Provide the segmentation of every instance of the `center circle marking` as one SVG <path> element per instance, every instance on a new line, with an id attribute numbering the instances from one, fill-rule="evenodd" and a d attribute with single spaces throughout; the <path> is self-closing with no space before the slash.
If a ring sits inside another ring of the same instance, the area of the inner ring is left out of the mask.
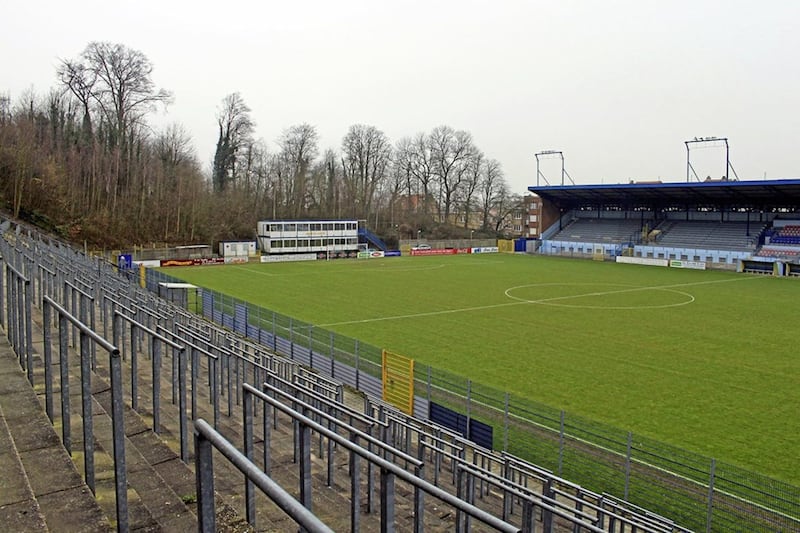
<path id="1" fill-rule="evenodd" d="M 694 302 L 695 298 L 692 294 L 666 287 L 644 287 L 632 285 L 607 283 L 539 283 L 522 285 L 509 288 L 504 291 L 505 296 L 519 302 L 557 307 L 584 309 L 608 309 L 625 310 L 648 309 L 660 309 L 684 306 Z M 683 296 L 685 300 L 671 304 L 620 306 L 561 303 L 565 300 L 596 296 L 607 296 L 629 292 L 643 292 L 645 291 L 656 291 L 669 292 Z M 539 299 L 530 299 L 514 296 L 511 292 L 521 289 L 532 287 L 547 287 L 560 286 L 566 287 L 583 286 L 596 287 L 600 286 L 615 287 L 625 287 L 624 289 L 595 291 L 580 294 L 551 297 Z"/>

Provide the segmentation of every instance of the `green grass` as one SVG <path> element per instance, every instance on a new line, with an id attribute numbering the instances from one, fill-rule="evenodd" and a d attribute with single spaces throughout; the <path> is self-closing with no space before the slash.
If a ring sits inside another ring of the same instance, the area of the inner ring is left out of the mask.
<path id="1" fill-rule="evenodd" d="M 796 460 L 800 442 L 800 359 L 795 326 L 800 295 L 800 280 L 711 271 L 698 271 L 514 255 L 483 255 L 479 256 L 408 257 L 373 260 L 240 265 L 166 269 L 168 274 L 398 353 L 488 386 L 728 462 L 792 483 L 800 483 Z"/>

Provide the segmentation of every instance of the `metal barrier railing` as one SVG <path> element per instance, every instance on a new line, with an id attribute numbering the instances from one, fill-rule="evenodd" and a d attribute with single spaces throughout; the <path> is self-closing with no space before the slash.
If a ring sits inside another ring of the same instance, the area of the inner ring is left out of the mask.
<path id="1" fill-rule="evenodd" d="M 300 467 L 300 501 L 307 509 L 311 510 L 311 430 L 318 432 L 350 452 L 351 460 L 351 529 L 357 532 L 360 513 L 358 505 L 359 470 L 358 461 L 361 458 L 378 467 L 380 471 L 380 515 L 382 531 L 392 531 L 395 527 L 395 481 L 399 479 L 411 485 L 420 496 L 415 498 L 414 511 L 414 531 L 418 533 L 423 530 L 423 520 L 424 510 L 421 494 L 425 493 L 456 509 L 498 531 L 511 532 L 522 531 L 518 528 L 466 502 L 412 473 L 361 446 L 356 438 L 352 440 L 344 437 L 320 424 L 289 406 L 248 384 L 243 384 L 245 410 L 253 408 L 247 407 L 251 400 L 257 399 L 272 407 L 264 410 L 265 418 L 269 412 L 282 412 L 300 425 L 295 433 L 296 444 L 301 450 L 299 459 Z M 245 456 L 252 461 L 253 447 L 252 441 L 253 437 L 252 417 L 247 410 L 245 416 Z M 246 498 L 246 506 L 254 505 L 251 498 Z M 248 509 L 247 516 L 254 516 L 254 511 Z M 466 531 L 463 527 L 457 527 L 456 532 Z"/>
<path id="2" fill-rule="evenodd" d="M 312 512 L 306 508 L 262 471 L 203 419 L 197 419 L 194 424 L 195 465 L 197 492 L 198 520 L 198 530 L 203 533 L 216 531 L 216 522 L 214 498 L 214 474 L 212 448 L 215 448 L 241 472 L 245 475 L 248 482 L 256 486 L 304 529 L 310 533 L 333 533 L 332 529 L 327 526 Z"/>
<path id="3" fill-rule="evenodd" d="M 68 452 L 72 454 L 71 424 L 70 417 L 68 339 L 70 324 L 79 330 L 79 343 L 84 469 L 85 482 L 95 494 L 94 437 L 91 380 L 91 355 L 90 344 L 96 345 L 108 352 L 111 378 L 112 413 L 111 411 L 117 523 L 118 531 L 128 531 L 127 480 L 124 438 L 125 437 L 123 411 L 122 376 L 120 354 L 119 349 L 94 332 L 85 324 L 47 295 L 42 298 L 43 313 L 45 389 L 47 413 L 53 423 L 52 350 L 52 329 L 51 316 L 54 312 L 58 317 L 59 359 L 61 374 L 61 416 L 63 443 Z"/>
<path id="4" fill-rule="evenodd" d="M 0 297 L 4 296 L 4 289 L 5 285 L 4 280 L 5 276 L 4 276 L 2 271 L 0 271 Z M 6 324 L 4 318 L 4 312 L 3 305 L 0 305 L 0 327 L 6 328 Z M 0 264 L 5 264 L 4 256 L 2 250 L 2 244 L 0 244 L 0 260 Z M 0 243 L 4 240 L 0 237 Z"/>
<path id="5" fill-rule="evenodd" d="M 336 431 L 341 429 L 346 431 L 349 439 L 353 442 L 361 442 L 370 451 L 376 450 L 382 453 L 385 459 L 402 462 L 405 468 L 413 467 L 417 476 L 423 477 L 423 462 L 395 448 L 385 441 L 386 426 L 377 420 L 352 413 L 344 406 L 318 396 L 309 399 L 313 392 L 283 380 L 275 376 L 269 376 L 268 381 L 261 384 L 263 392 L 268 393 L 275 399 L 281 399 L 319 424 L 324 424 L 329 430 Z M 374 463 L 367 463 L 367 501 L 366 505 L 368 514 L 374 512 L 375 492 L 373 477 Z M 333 466 L 334 442 L 327 438 L 327 483 L 330 487 L 333 483 L 334 470 Z M 264 471 L 270 473 L 270 458 L 268 452 L 271 433 L 264 431 Z M 297 462 L 303 452 L 296 438 L 293 450 L 293 461 Z M 351 493 L 351 503 L 360 501 L 359 487 L 354 487 L 355 493 Z M 325 457 L 323 446 L 324 435 L 320 434 L 320 444 L 319 457 Z M 417 492 L 415 496 L 415 503 L 421 506 L 421 493 Z M 268 413 L 264 413 L 264 430 L 268 429 L 266 417 Z M 277 429 L 277 417 L 273 417 L 272 426 Z M 294 426 L 295 437 L 299 429 L 295 421 Z M 247 412 L 243 410 L 247 429 Z M 362 429 L 356 428 L 356 423 L 361 424 Z M 352 462 L 350 468 L 352 474 Z"/>
<path id="6" fill-rule="evenodd" d="M 71 314 L 77 317 L 83 324 L 87 324 L 93 332 L 95 329 L 95 320 L 94 307 L 95 299 L 93 295 L 87 292 L 68 280 L 63 280 L 63 295 L 62 299 L 65 309 L 71 309 Z M 96 352 L 93 345 L 91 349 L 92 361 L 92 371 L 96 371 L 97 365 L 96 356 Z M 73 326 L 72 341 L 71 345 L 75 347 L 75 339 L 78 335 L 77 328 Z"/>
<path id="7" fill-rule="evenodd" d="M 6 259 L 5 267 L 6 279 L 6 314 L 9 326 L 8 331 L 9 339 L 14 350 L 18 355 L 21 368 L 26 371 L 27 378 L 32 386 L 34 382 L 33 365 L 32 358 L 33 354 L 32 339 L 32 294 L 31 279 Z"/>
<path id="8" fill-rule="evenodd" d="M 119 345 L 124 323 L 130 325 L 130 339 L 135 339 L 140 332 L 148 336 L 151 356 L 153 431 L 157 434 L 161 433 L 161 382 L 162 358 L 161 351 L 162 345 L 172 349 L 172 370 L 171 377 L 173 397 L 171 402 L 179 404 L 179 413 L 180 453 L 182 461 L 189 462 L 188 428 L 186 399 L 187 395 L 186 370 L 187 366 L 185 346 L 176 342 L 126 315 L 120 309 L 114 309 L 113 314 L 113 323 L 114 343 Z M 131 371 L 131 389 L 132 407 L 135 411 L 138 405 L 135 400 L 138 396 L 137 380 L 134 376 L 138 376 L 138 350 L 134 345 L 130 351 Z"/>
<path id="9" fill-rule="evenodd" d="M 203 355 L 208 360 L 209 376 L 209 401 L 212 405 L 214 422 L 214 429 L 219 428 L 219 407 L 218 396 L 216 393 L 218 360 L 218 356 L 203 348 L 187 340 L 159 325 L 156 330 L 189 348 L 191 365 L 190 378 L 191 402 L 191 416 L 192 420 L 196 419 L 198 411 L 197 406 L 197 384 L 199 380 L 199 372 L 201 368 L 200 356 Z"/>

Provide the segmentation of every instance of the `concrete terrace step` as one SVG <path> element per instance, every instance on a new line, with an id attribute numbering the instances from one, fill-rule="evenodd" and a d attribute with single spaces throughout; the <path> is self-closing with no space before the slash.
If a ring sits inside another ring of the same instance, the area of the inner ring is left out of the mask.
<path id="1" fill-rule="evenodd" d="M 131 531 L 197 531 L 197 518 L 184 502 L 194 499 L 194 475 L 177 457 L 149 428 L 137 413 L 125 406 L 124 413 L 126 440 L 125 444 L 128 488 L 129 526 Z M 116 524 L 116 513 L 112 433 L 110 386 L 100 375 L 92 374 L 94 452 L 95 470 L 95 489 L 97 502 L 111 520 L 112 524 Z M 70 352 L 70 388 L 72 459 L 79 471 L 83 472 L 83 447 L 79 355 Z M 55 422 L 61 428 L 60 382 L 56 379 L 53 385 Z M 37 355 L 35 362 L 37 370 L 34 375 L 37 390 L 43 390 L 41 365 Z M 179 481 L 179 485 L 184 492 L 178 495 L 164 479 L 164 475 L 172 476 Z M 53 374 L 57 376 L 60 370 L 56 363 Z M 179 468 L 169 468 L 174 463 L 180 464 Z"/>
<path id="2" fill-rule="evenodd" d="M 6 407 L 0 414 L 0 519 L 0 531 L 113 531 L 116 525 L 116 516 L 110 409 L 110 388 L 103 376 L 93 373 L 92 380 L 95 475 L 95 496 L 84 481 L 79 355 L 70 350 L 70 390 L 72 458 L 59 439 L 62 428 L 60 399 L 59 364 L 54 364 L 54 426 L 43 410 L 44 396 L 41 331 L 34 327 L 34 389 L 29 383 L 4 335 L 0 339 L 0 407 Z M 197 519 L 194 512 L 195 489 L 194 472 L 149 428 L 153 425 L 127 406 L 124 410 L 130 532 L 188 532 L 197 530 Z M 233 509 L 222 500 L 217 505 L 218 531 L 250 531 L 249 527 Z"/>
<path id="3" fill-rule="evenodd" d="M 170 353 L 163 354 L 161 390 L 161 424 L 159 436 L 152 432 L 152 362 L 145 351 L 140 352 L 138 376 L 139 380 L 138 413 L 130 409 L 130 361 L 123 361 L 126 444 L 128 469 L 130 524 L 132 531 L 183 531 L 196 529 L 193 463 L 185 466 L 178 457 L 178 407 L 172 403 Z M 92 378 L 93 416 L 95 439 L 96 486 L 99 501 L 109 517 L 115 517 L 113 471 L 111 438 L 110 397 L 107 354 L 97 352 L 98 367 Z M 342 450 L 336 454 L 334 483 L 326 487 L 326 458 L 319 456 L 319 447 L 312 446 L 313 511 L 334 530 L 349 530 L 349 482 L 347 454 Z M 235 511 L 243 512 L 244 481 L 241 473 L 221 457 L 215 460 L 215 487 L 217 494 L 217 526 L 220 531 L 245 531 L 247 527 Z M 298 466 L 293 460 L 292 424 L 283 417 L 271 440 L 272 478 L 297 497 L 300 485 Z M 80 408 L 79 355 L 70 349 L 70 398 L 72 418 L 73 459 L 83 472 Z M 297 525 L 260 492 L 257 497 L 257 530 L 262 531 L 283 531 L 295 529 Z M 232 417 L 227 414 L 228 396 L 221 397 L 220 431 L 239 448 L 242 441 L 241 408 L 232 390 Z M 425 531 L 451 531 L 454 527 L 454 511 L 446 506 L 442 509 L 434 501 L 426 500 Z M 412 530 L 412 495 L 408 487 L 398 484 L 396 522 L 398 530 Z M 380 531 L 379 513 L 368 513 L 365 462 L 361 461 L 361 531 Z M 213 421 L 207 386 L 208 367 L 203 363 L 198 382 L 198 416 Z M 57 428 L 61 422 L 57 378 L 54 384 L 54 410 Z M 41 363 L 36 355 L 36 389 L 43 391 Z M 374 506 L 377 512 L 379 491 L 376 469 L 373 473 L 376 486 Z M 262 456 L 263 443 L 256 441 L 255 458 Z M 35 350 L 43 351 L 40 339 L 35 339 Z M 56 363 L 52 373 L 58 377 L 59 369 Z M 447 475 L 442 475 L 442 484 L 447 486 Z"/>
<path id="4" fill-rule="evenodd" d="M 6 421 L 2 407 L 0 407 L 0 470 L 3 474 L 0 478 L 0 523 L 14 531 L 41 531 L 46 529 L 46 522 L 34 495 Z"/>
<path id="5" fill-rule="evenodd" d="M 111 531 L 111 525 L 71 460 L 19 366 L 18 361 L 4 335 L 0 340 L 0 472 L 0 525 L 4 531 L 100 532 Z"/>

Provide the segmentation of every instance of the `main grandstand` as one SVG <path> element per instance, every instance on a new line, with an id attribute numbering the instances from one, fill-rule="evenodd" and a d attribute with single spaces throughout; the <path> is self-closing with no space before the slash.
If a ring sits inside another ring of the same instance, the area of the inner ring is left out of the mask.
<path id="1" fill-rule="evenodd" d="M 542 253 L 572 255 L 595 255 L 600 248 L 605 257 L 621 255 L 643 258 L 701 262 L 711 268 L 719 268 L 772 271 L 774 262 L 795 262 L 800 255 L 800 178 L 765 181 L 737 181 L 727 180 L 674 183 L 635 183 L 611 185 L 585 185 L 533 186 L 528 189 L 542 198 L 542 239 L 539 249 Z"/>

